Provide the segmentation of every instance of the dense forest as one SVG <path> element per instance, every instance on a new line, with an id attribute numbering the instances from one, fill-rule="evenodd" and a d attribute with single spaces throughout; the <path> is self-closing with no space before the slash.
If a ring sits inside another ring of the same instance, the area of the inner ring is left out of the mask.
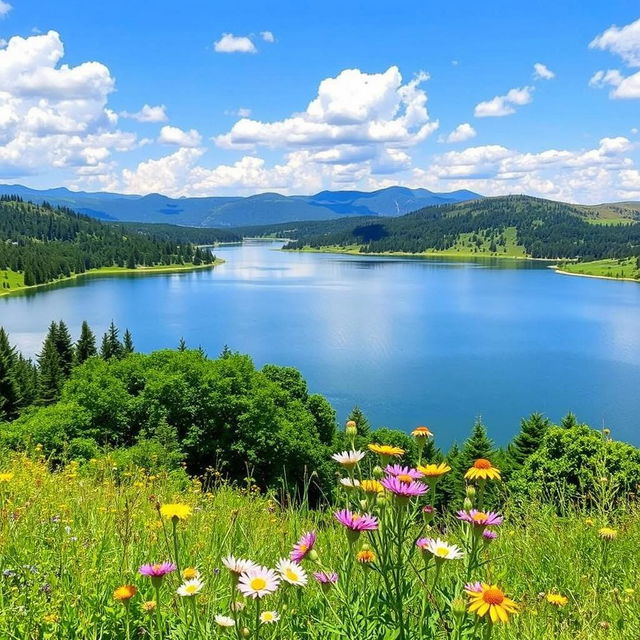
<path id="1" fill-rule="evenodd" d="M 236 239 L 232 234 L 215 230 L 174 228 L 170 225 L 162 225 L 156 230 L 153 225 L 136 224 L 128 226 L 103 223 L 65 208 L 54 208 L 47 204 L 37 205 L 23 201 L 18 196 L 3 196 L 0 200 L 0 270 L 22 273 L 25 286 L 45 283 L 95 268 L 117 266 L 133 269 L 140 266 L 199 264 L 211 263 L 215 259 L 209 251 L 199 248 L 197 244 L 209 244 L 221 239 L 225 240 Z M 8 282 L 3 282 L 2 287 L 9 287 Z"/>
<path id="2" fill-rule="evenodd" d="M 463 240 L 471 251 L 499 254 L 504 251 L 509 230 L 515 231 L 515 245 L 523 248 L 525 255 L 536 258 L 594 260 L 605 258 L 640 258 L 640 223 L 611 225 L 590 223 L 581 209 L 568 204 L 524 196 L 505 196 L 471 201 L 453 205 L 433 206 L 396 218 L 355 218 L 241 229 L 245 235 L 267 235 L 292 238 L 287 248 L 291 249 L 358 246 L 363 253 L 445 251 L 459 246 Z"/>

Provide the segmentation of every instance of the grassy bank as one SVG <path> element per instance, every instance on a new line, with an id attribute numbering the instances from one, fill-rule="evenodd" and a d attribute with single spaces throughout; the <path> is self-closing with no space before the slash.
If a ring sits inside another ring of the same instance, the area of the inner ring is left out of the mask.
<path id="1" fill-rule="evenodd" d="M 620 259 L 607 259 L 589 262 L 564 263 L 556 268 L 558 273 L 593 277 L 609 279 L 618 279 L 636 281 L 640 280 L 640 271 L 637 266 L 636 258 Z"/>
<path id="2" fill-rule="evenodd" d="M 23 274 L 9 270 L 0 270 L 0 296 L 9 295 L 21 292 L 50 286 L 85 277 L 97 276 L 126 275 L 140 275 L 160 273 L 178 273 L 210 268 L 223 263 L 225 261 L 217 258 L 213 263 L 197 265 L 190 263 L 178 265 L 159 265 L 148 267 L 141 266 L 134 269 L 114 266 L 94 269 L 78 274 L 74 274 L 45 283 L 25 287 Z M 1 283 L 7 283 L 9 287 L 3 287 Z"/>
<path id="3" fill-rule="evenodd" d="M 151 473 L 140 468 L 119 468 L 116 459 L 93 459 L 81 467 L 74 462 L 53 474 L 43 458 L 12 454 L 0 466 L 0 572 L 0 637 L 13 639 L 118 640 L 149 636 L 157 639 L 252 638 L 298 640 L 329 640 L 357 637 L 364 640 L 479 638 L 579 640 L 637 638 L 640 627 L 640 565 L 634 561 L 640 541 L 640 518 L 636 510 L 558 517 L 551 508 L 529 503 L 524 512 L 514 513 L 505 505 L 505 522 L 496 528 L 497 540 L 485 542 L 486 564 L 467 574 L 466 560 L 446 560 L 440 570 L 417 556 L 406 567 L 407 624 L 423 630 L 403 637 L 384 614 L 383 589 L 393 589 L 378 569 L 383 561 L 374 554 L 371 563 L 356 560 L 356 553 L 368 549 L 366 532 L 351 544 L 330 511 L 288 507 L 275 496 L 264 496 L 249 482 L 245 488 L 230 488 L 214 470 L 204 479 L 188 479 L 181 471 Z M 309 558 L 301 561 L 309 577 L 307 585 L 299 588 L 283 582 L 274 594 L 258 600 L 242 597 L 222 560 L 228 553 L 271 567 L 288 553 L 303 532 L 317 531 L 316 562 Z M 471 613 L 451 613 L 458 600 L 468 601 L 460 585 L 481 575 L 503 587 L 519 606 L 507 624 L 491 624 Z M 182 581 L 177 570 L 168 575 L 156 593 L 149 578 L 138 574 L 139 566 L 169 560 L 198 569 L 205 584 L 196 597 L 181 597 L 175 593 Z M 431 525 L 406 529 L 410 547 L 420 535 L 443 537 L 466 548 L 467 526 L 451 514 L 437 514 Z M 310 574 L 322 570 L 339 572 L 338 584 L 323 588 Z M 134 585 L 138 593 L 125 606 L 112 595 L 120 585 Z M 160 504 L 185 504 L 187 509 L 172 521 L 161 517 Z M 256 608 L 279 613 L 279 623 L 255 624 Z M 215 615 L 239 618 L 237 628 L 216 625 Z M 615 525 L 617 537 L 608 541 L 599 536 L 598 527 Z M 454 620 L 449 632 L 438 620 Z M 459 625 L 468 631 L 456 636 Z"/>

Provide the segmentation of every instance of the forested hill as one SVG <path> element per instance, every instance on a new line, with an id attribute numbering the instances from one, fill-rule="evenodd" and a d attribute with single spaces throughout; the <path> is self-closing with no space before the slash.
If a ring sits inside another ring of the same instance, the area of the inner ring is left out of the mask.
<path id="1" fill-rule="evenodd" d="M 102 223 L 86 216 L 78 214 L 67 208 L 54 208 L 47 204 L 35 205 L 15 196 L 3 196 L 0 200 L 0 286 L 5 289 L 41 284 L 102 267 L 122 267 L 129 268 L 208 263 L 213 259 L 210 252 L 199 249 L 196 245 L 211 243 L 217 240 L 235 239 L 235 235 L 222 231 L 197 229 L 193 230 L 163 225 L 154 230 L 152 225 L 133 225 L 129 227 Z"/>
<path id="2" fill-rule="evenodd" d="M 397 218 L 356 218 L 242 229 L 246 235 L 273 235 L 293 239 L 286 248 L 295 249 L 310 248 L 319 249 L 328 247 L 357 249 L 364 253 L 404 252 L 415 253 L 446 251 L 473 254 L 528 256 L 537 258 L 593 260 L 605 258 L 624 258 L 640 256 L 640 222 L 621 224 L 601 224 L 578 206 L 525 196 L 503 196 L 449 205 L 427 207 Z"/>

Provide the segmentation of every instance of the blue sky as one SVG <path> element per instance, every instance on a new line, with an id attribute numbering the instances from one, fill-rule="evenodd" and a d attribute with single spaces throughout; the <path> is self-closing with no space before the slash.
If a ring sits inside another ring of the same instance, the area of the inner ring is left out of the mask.
<path id="1" fill-rule="evenodd" d="M 0 0 L 0 181 L 43 187 L 66 185 L 72 188 L 143 193 L 157 191 L 173 195 L 247 194 L 271 190 L 286 193 L 311 193 L 325 188 L 369 190 L 395 184 L 446 191 L 465 187 L 484 194 L 525 193 L 580 202 L 640 199 L 640 9 L 636 2 L 539 2 L 527 4 L 500 1 L 439 3 L 405 1 L 401 8 L 389 2 L 252 2 L 175 1 L 86 3 L 78 0 Z"/>

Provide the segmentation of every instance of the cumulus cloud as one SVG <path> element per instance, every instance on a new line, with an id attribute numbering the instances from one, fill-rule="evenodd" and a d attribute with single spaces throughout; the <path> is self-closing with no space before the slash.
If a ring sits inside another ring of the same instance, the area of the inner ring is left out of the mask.
<path id="1" fill-rule="evenodd" d="M 258 51 L 250 38 L 246 36 L 236 36 L 230 33 L 224 33 L 218 41 L 214 42 L 214 50 L 219 53 L 255 53 Z"/>
<path id="2" fill-rule="evenodd" d="M 165 105 L 152 106 L 145 104 L 139 111 L 131 113 L 131 112 L 124 111 L 119 114 L 123 117 L 133 119 L 140 122 L 151 123 L 166 122 L 168 118 Z"/>
<path id="3" fill-rule="evenodd" d="M 275 43 L 275 38 L 273 33 L 270 31 L 261 31 L 260 34 L 262 38 L 265 42 L 271 43 Z"/>
<path id="4" fill-rule="evenodd" d="M 0 0 L 0 18 L 2 18 L 6 16 L 11 10 L 13 6 L 4 0 Z"/>
<path id="5" fill-rule="evenodd" d="M 174 126 L 166 125 L 161 128 L 158 142 L 164 144 L 176 145 L 182 147 L 192 148 L 199 147 L 202 142 L 202 138 L 200 134 L 197 130 L 193 129 L 186 131 Z"/>
<path id="6" fill-rule="evenodd" d="M 541 63 L 535 63 L 534 66 L 533 78 L 536 80 L 549 80 L 555 78 L 555 73 L 552 71 L 545 65 Z"/>
<path id="7" fill-rule="evenodd" d="M 500 96 L 496 96 L 490 100 L 481 102 L 476 105 L 474 112 L 475 117 L 500 117 L 510 115 L 516 112 L 515 107 L 525 105 L 532 101 L 532 97 L 533 87 L 526 86 L 522 88 L 516 88 L 509 90 L 507 94 Z"/>
<path id="8" fill-rule="evenodd" d="M 73 66 L 60 63 L 64 55 L 63 44 L 57 31 L 50 31 L 43 35 L 11 38 L 6 47 L 0 51 L 0 177 L 26 175 L 44 169 L 101 165 L 115 151 L 132 150 L 138 143 L 135 135 L 117 130 L 118 115 L 107 107 L 107 100 L 114 87 L 114 81 L 106 65 L 92 61 Z"/>
<path id="9" fill-rule="evenodd" d="M 588 46 L 593 49 L 607 50 L 620 57 L 626 65 L 632 68 L 640 67 L 640 18 L 634 22 L 623 27 L 612 26 L 599 35 L 595 37 Z M 607 86 L 612 86 L 609 96 L 614 99 L 627 99 L 640 98 L 640 70 L 626 76 L 619 69 L 599 70 L 591 77 L 589 85 L 601 88 Z"/>
<path id="10" fill-rule="evenodd" d="M 476 131 L 471 124 L 467 123 L 462 123 L 455 128 L 446 138 L 446 142 L 451 143 L 456 143 L 465 141 L 471 139 L 477 135 Z"/>

